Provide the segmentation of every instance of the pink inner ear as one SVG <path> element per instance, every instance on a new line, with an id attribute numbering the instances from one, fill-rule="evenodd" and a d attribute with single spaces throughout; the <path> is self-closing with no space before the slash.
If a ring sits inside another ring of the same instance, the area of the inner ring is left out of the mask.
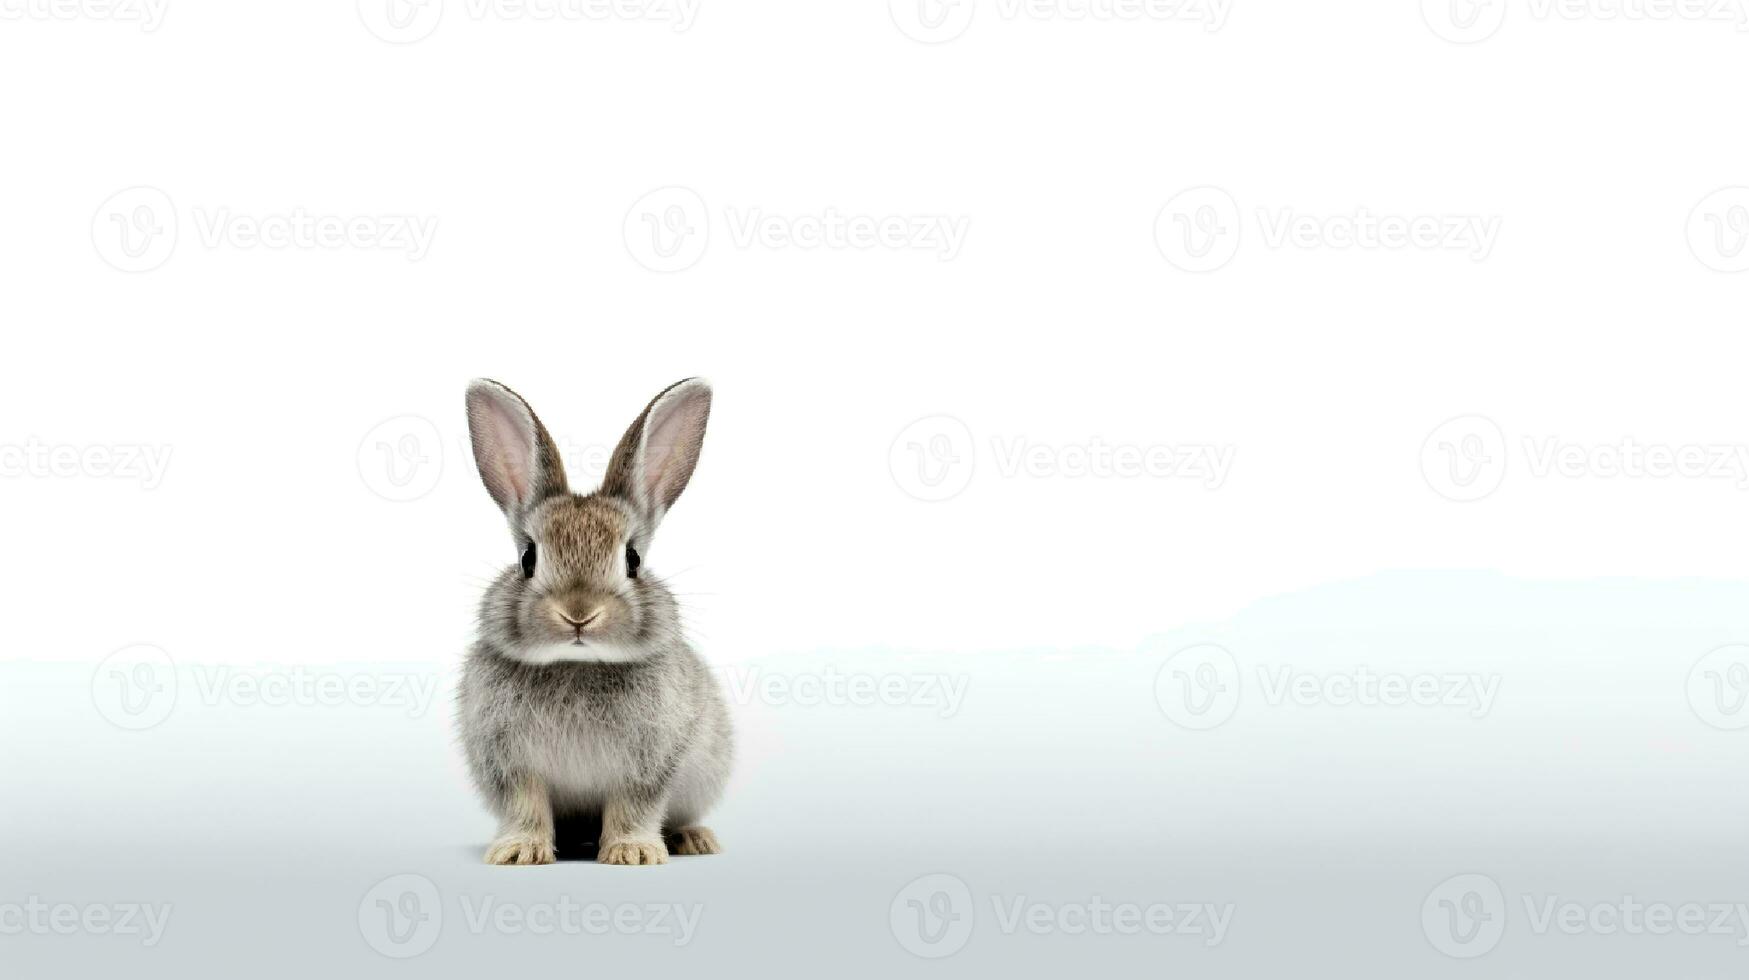
<path id="1" fill-rule="evenodd" d="M 699 388 L 684 392 L 658 405 L 648 421 L 643 458 L 643 472 L 646 491 L 657 507 L 665 508 L 673 504 L 689 479 L 703 438 L 709 403 L 708 389 Z"/>
<path id="2" fill-rule="evenodd" d="M 485 399 L 484 406 L 480 465 L 503 491 L 508 502 L 526 506 L 531 494 L 534 439 L 533 429 L 520 405 L 505 404 L 505 395 L 494 392 Z"/>
<path id="3" fill-rule="evenodd" d="M 645 480 L 645 491 L 658 506 L 665 506 L 663 488 L 666 481 L 664 476 L 670 461 L 676 456 L 673 445 L 657 445 L 652 443 L 646 447 L 643 464 Z"/>

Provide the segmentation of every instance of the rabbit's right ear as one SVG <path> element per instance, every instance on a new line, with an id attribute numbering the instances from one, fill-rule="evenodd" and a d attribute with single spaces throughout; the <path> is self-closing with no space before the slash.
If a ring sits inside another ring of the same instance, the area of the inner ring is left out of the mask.
<path id="1" fill-rule="evenodd" d="M 510 388 L 489 379 L 477 379 L 468 386 L 467 399 L 468 424 L 476 463 L 483 482 L 493 498 L 513 524 L 530 507 L 548 497 L 569 492 L 562 461 L 554 441 L 527 403 Z"/>

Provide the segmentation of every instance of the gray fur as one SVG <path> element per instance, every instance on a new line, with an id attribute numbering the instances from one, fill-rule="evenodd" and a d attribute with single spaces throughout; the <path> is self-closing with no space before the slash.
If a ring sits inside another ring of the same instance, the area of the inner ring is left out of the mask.
<path id="1" fill-rule="evenodd" d="M 532 541 L 537 549 L 536 575 L 527 579 L 520 563 L 510 566 L 488 587 L 479 610 L 479 636 L 467 656 L 458 693 L 458 726 L 468 765 L 487 805 L 504 825 L 488 861 L 538 864 L 551 859 L 554 823 L 601 822 L 601 860 L 619 863 L 661 863 L 661 839 L 693 827 L 720 795 L 731 767 L 733 738 L 729 715 L 714 675 L 683 638 L 677 601 L 646 565 L 629 577 L 624 554 L 628 543 L 645 554 L 661 511 L 629 491 L 641 462 L 632 454 L 618 460 L 603 485 L 621 491 L 575 495 L 548 468 L 526 484 L 544 488 L 537 499 L 508 504 L 497 491 L 519 551 Z M 688 425 L 668 426 L 702 438 L 709 390 L 693 380 L 681 383 L 694 393 L 679 410 L 669 406 L 666 391 L 640 415 L 621 445 L 639 446 L 643 426 L 655 410 L 686 411 Z M 532 431 L 545 443 L 506 454 L 474 437 L 477 458 L 557 459 L 545 430 L 529 411 L 533 426 L 500 426 L 483 437 L 502 438 L 502 432 Z M 630 859 L 609 858 L 611 844 L 630 846 Z M 665 499 L 670 504 L 692 472 L 689 465 L 677 485 Z M 495 405 L 527 408 L 521 400 L 500 399 Z M 505 841 L 525 846 L 503 858 Z M 697 444 L 684 448 L 696 460 Z"/>

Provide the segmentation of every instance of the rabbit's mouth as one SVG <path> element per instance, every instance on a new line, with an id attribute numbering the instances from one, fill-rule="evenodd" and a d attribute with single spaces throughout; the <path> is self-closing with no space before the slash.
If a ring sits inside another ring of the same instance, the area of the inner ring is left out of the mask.
<path id="1" fill-rule="evenodd" d="M 506 652 L 514 659 L 533 664 L 548 664 L 562 662 L 629 662 L 645 659 L 651 652 L 639 646 L 605 641 L 567 641 L 539 644 Z"/>

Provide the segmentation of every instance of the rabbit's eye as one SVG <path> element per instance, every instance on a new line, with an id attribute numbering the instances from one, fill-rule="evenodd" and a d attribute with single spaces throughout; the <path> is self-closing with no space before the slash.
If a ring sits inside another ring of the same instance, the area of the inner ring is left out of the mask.
<path id="1" fill-rule="evenodd" d="M 633 546 L 628 542 L 626 549 L 626 564 L 628 577 L 635 578 L 641 563 L 641 559 L 639 554 Z"/>
<path id="2" fill-rule="evenodd" d="M 532 578 L 536 567 L 537 555 L 535 543 L 529 542 L 521 557 L 521 564 L 526 578 Z"/>

